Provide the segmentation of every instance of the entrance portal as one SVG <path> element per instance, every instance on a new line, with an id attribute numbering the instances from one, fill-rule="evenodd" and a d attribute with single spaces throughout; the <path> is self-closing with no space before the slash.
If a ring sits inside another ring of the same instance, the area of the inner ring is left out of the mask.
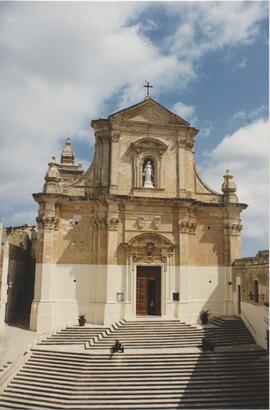
<path id="1" fill-rule="evenodd" d="M 136 300 L 136 315 L 161 315 L 161 266 L 137 266 L 137 277 Z"/>

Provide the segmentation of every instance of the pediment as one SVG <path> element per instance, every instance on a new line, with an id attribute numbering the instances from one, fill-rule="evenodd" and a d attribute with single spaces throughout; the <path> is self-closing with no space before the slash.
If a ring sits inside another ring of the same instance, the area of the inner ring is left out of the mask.
<path id="1" fill-rule="evenodd" d="M 110 118 L 116 118 L 133 122 L 138 122 L 151 124 L 166 125 L 180 125 L 189 126 L 189 123 L 177 115 L 171 112 L 151 98 L 149 98 L 135 105 L 111 115 Z"/>

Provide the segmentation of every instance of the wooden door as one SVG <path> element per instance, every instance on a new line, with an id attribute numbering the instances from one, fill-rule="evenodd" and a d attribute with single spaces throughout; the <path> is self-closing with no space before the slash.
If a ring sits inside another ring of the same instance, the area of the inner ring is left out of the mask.
<path id="1" fill-rule="evenodd" d="M 161 315 L 161 268 L 158 266 L 137 266 L 137 277 L 136 300 L 136 315 Z"/>
<path id="2" fill-rule="evenodd" d="M 142 315 L 147 315 L 148 309 L 147 287 L 148 283 L 148 279 L 146 275 L 138 272 L 137 277 L 137 290 L 136 294 L 137 298 L 136 303 L 136 313 Z"/>

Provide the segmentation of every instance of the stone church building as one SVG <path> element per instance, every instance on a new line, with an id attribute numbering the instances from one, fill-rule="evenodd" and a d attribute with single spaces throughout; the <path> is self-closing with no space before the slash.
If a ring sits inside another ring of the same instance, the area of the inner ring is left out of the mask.
<path id="1" fill-rule="evenodd" d="M 34 299 L 31 310 L 31 329 L 51 329 L 61 325 L 75 323 L 79 314 L 85 314 L 88 322 L 98 324 L 110 324 L 121 319 L 131 319 L 157 316 L 163 319 L 179 319 L 186 322 L 197 322 L 201 309 L 208 309 L 216 315 L 234 315 L 231 262 L 240 257 L 241 212 L 247 205 L 238 202 L 233 177 L 226 171 L 221 193 L 216 192 L 203 182 L 196 167 L 194 156 L 195 135 L 199 132 L 186 121 L 168 110 L 150 97 L 146 97 L 143 101 L 113 114 L 105 119 L 94 120 L 91 124 L 95 131 L 95 155 L 86 173 L 75 162 L 69 139 L 58 164 L 53 157 L 46 174 L 43 192 L 34 194 L 35 201 L 39 204 L 37 250 Z"/>

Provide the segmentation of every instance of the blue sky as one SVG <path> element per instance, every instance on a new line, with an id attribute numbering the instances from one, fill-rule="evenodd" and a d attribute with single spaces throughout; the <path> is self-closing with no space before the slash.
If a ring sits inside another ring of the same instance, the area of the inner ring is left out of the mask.
<path id="1" fill-rule="evenodd" d="M 0 215 L 6 226 L 35 222 L 36 208 L 30 193 L 40 191 L 51 153 L 59 156 L 66 135 L 71 136 L 76 157 L 87 167 L 93 155 L 93 134 L 89 127 L 92 119 L 108 116 L 112 112 L 142 100 L 144 96 L 143 82 L 147 79 L 153 84 L 152 96 L 164 106 L 180 115 L 200 130 L 196 145 L 196 159 L 203 178 L 213 188 L 220 190 L 224 171 L 227 165 L 235 177 L 240 201 L 249 203 L 249 208 L 243 215 L 243 255 L 255 254 L 257 250 L 268 247 L 267 217 L 268 209 L 267 151 L 268 145 L 268 2 L 179 2 L 61 3 L 1 2 L 0 7 L 0 55 L 1 107 L 0 136 L 1 140 L 0 165 Z"/>

